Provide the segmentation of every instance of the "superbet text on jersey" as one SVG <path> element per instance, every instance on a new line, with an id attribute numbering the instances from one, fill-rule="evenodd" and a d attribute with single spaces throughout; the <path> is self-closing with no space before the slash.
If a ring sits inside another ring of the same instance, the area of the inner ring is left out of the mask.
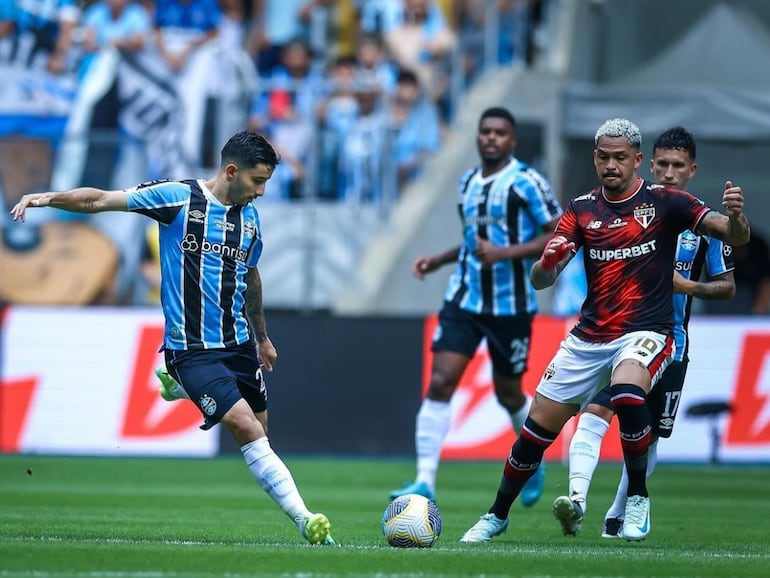
<path id="1" fill-rule="evenodd" d="M 564 236 L 578 248 L 582 246 L 588 285 L 588 293 L 581 317 L 573 333 L 584 341 L 607 342 L 630 332 L 647 330 L 670 334 L 673 326 L 672 296 L 673 292 L 672 269 L 679 233 L 687 229 L 694 230 L 710 209 L 691 194 L 640 179 L 638 187 L 634 193 L 619 202 L 606 199 L 600 187 L 572 200 L 558 226 L 555 234 Z"/>

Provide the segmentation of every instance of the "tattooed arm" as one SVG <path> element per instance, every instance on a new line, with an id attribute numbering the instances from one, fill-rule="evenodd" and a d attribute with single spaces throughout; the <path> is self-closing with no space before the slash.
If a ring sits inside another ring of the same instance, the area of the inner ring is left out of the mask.
<path id="1" fill-rule="evenodd" d="M 14 220 L 25 220 L 25 212 L 27 208 L 33 208 L 52 207 L 71 212 L 82 213 L 95 213 L 109 211 L 128 211 L 128 205 L 125 191 L 120 190 L 110 191 L 89 187 L 82 187 L 63 192 L 54 192 L 36 193 L 24 195 L 10 212 Z"/>
<path id="2" fill-rule="evenodd" d="M 277 359 L 277 352 L 267 334 L 266 324 L 263 306 L 261 280 L 257 267 L 248 269 L 246 276 L 245 311 L 249 323 L 257 342 L 257 350 L 262 364 L 266 370 L 271 371 Z"/>
<path id="3" fill-rule="evenodd" d="M 678 293 L 683 293 L 704 300 L 726 300 L 730 299 L 734 296 L 736 288 L 733 272 L 729 271 L 706 281 L 695 281 L 687 279 L 677 272 L 674 272 L 674 291 Z"/>

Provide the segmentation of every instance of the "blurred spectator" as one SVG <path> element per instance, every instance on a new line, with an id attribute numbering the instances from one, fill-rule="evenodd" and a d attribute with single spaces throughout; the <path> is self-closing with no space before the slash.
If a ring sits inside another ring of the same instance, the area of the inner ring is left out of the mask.
<path id="1" fill-rule="evenodd" d="M 296 39 L 284 45 L 281 57 L 281 62 L 263 82 L 263 88 L 256 97 L 252 107 L 250 123 L 255 130 L 261 130 L 270 122 L 271 118 L 292 116 L 314 121 L 325 85 L 325 80 L 322 73 L 312 65 L 310 51 L 304 41 Z"/>
<path id="2" fill-rule="evenodd" d="M 395 94 L 390 107 L 390 124 L 394 130 L 393 141 L 393 156 L 397 172 L 397 182 L 399 190 L 409 181 L 418 175 L 427 155 L 438 150 L 441 144 L 441 125 L 436 104 L 426 98 L 415 73 L 403 69 L 398 75 Z"/>
<path id="3" fill-rule="evenodd" d="M 465 0 L 467 1 L 455 3 L 455 19 L 457 23 L 458 39 L 463 60 L 464 73 L 469 83 L 487 66 L 509 65 L 515 61 L 524 62 L 526 55 L 526 42 L 527 2 L 520 0 L 496 0 L 496 21 L 488 22 L 490 14 L 487 0 Z M 496 55 L 496 61 L 487 63 L 486 39 L 490 25 L 495 27 L 497 32 L 497 41 L 494 51 Z"/>
<path id="4" fill-rule="evenodd" d="M 341 146 L 358 116 L 358 103 L 355 92 L 357 61 L 353 56 L 341 56 L 335 60 L 328 73 L 327 95 L 318 107 L 318 115 L 320 130 L 320 163 L 317 188 L 319 197 L 329 199 L 337 199 L 339 195 L 337 169 L 339 164 Z"/>
<path id="5" fill-rule="evenodd" d="M 376 79 L 380 86 L 381 91 L 387 94 L 392 93 L 396 84 L 397 68 L 387 58 L 384 51 L 381 40 L 377 37 L 372 35 L 365 35 L 360 38 L 356 51 L 357 68 L 358 72 L 368 74 Z"/>
<path id="6" fill-rule="evenodd" d="M 339 170 L 341 197 L 347 201 L 372 201 L 379 202 L 384 199 L 384 180 L 385 161 L 390 159 L 386 116 L 383 108 L 378 84 L 371 78 L 360 78 L 356 84 L 355 90 L 358 114 L 342 144 Z"/>
<path id="7" fill-rule="evenodd" d="M 357 0 L 357 10 L 359 14 L 359 28 L 362 34 L 380 36 L 394 27 L 402 21 L 403 7 L 403 0 Z"/>
<path id="8" fill-rule="evenodd" d="M 255 57 L 258 71 L 261 76 L 269 77 L 275 68 L 281 64 L 282 56 L 287 45 L 296 40 L 302 40 L 307 46 L 309 39 L 309 23 L 314 8 L 324 2 L 317 0 L 261 0 L 255 20 L 255 26 L 247 45 L 248 49 Z"/>
<path id="9" fill-rule="evenodd" d="M 83 15 L 83 27 L 84 33 L 82 47 L 85 53 L 81 61 L 81 75 L 85 73 L 93 58 L 94 54 L 104 47 L 109 46 L 129 51 L 136 51 L 141 50 L 151 35 L 152 29 L 150 16 L 143 5 L 132 0 L 100 0 L 90 5 Z"/>
<path id="10" fill-rule="evenodd" d="M 295 199 L 300 196 L 305 172 L 305 165 L 308 161 L 313 141 L 317 110 L 320 104 L 325 86 L 325 81 L 321 73 L 312 66 L 310 52 L 306 44 L 300 40 L 293 40 L 284 46 L 280 65 L 274 68 L 270 76 L 264 80 L 264 88 L 257 96 L 253 104 L 249 124 L 252 129 L 265 133 L 281 156 L 284 162 L 276 167 L 273 180 L 281 186 L 281 194 L 269 196 Z"/>
<path id="11" fill-rule="evenodd" d="M 228 47 L 246 48 L 247 34 L 252 27 L 256 26 L 255 21 L 257 15 L 259 11 L 261 0 L 219 0 L 220 7 L 222 15 L 219 26 L 219 34 L 220 42 Z"/>
<path id="12" fill-rule="evenodd" d="M 709 314 L 716 315 L 770 315 L 770 248 L 766 239 L 756 230 L 752 229 L 749 244 L 738 247 L 732 247 L 732 257 L 735 266 L 734 275 L 736 286 L 736 292 L 733 299 L 724 301 L 704 300 L 704 311 Z"/>
<path id="13" fill-rule="evenodd" d="M 221 11 L 217 0 L 156 0 L 155 15 L 156 44 L 160 55 L 173 72 L 180 72 L 184 67 L 193 53 L 200 47 L 216 38 L 218 34 L 218 28 L 221 17 Z"/>
<path id="14" fill-rule="evenodd" d="M 456 42 L 455 36 L 447 24 L 439 8 L 430 0 L 403 0 L 404 6 L 401 22 L 384 33 L 385 46 L 399 67 L 414 71 L 431 100 L 438 101 L 446 94 L 449 85 L 448 78 L 449 55 Z"/>
<path id="15" fill-rule="evenodd" d="M 33 39 L 32 46 L 22 48 L 25 52 L 21 56 L 29 67 L 34 67 L 37 60 L 44 59 L 46 69 L 53 74 L 60 74 L 72 67 L 71 52 L 74 30 L 79 21 L 81 13 L 75 0 L 26 0 L 16 3 L 16 22 L 15 31 L 18 36 L 31 35 Z"/>

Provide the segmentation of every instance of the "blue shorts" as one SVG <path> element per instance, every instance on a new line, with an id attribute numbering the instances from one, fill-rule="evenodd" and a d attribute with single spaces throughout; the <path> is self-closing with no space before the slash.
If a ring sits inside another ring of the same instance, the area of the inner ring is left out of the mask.
<path id="1" fill-rule="evenodd" d="M 253 344 L 242 345 L 224 349 L 196 350 L 165 350 L 165 359 L 167 371 L 184 389 L 203 415 L 204 423 L 200 428 L 206 430 L 220 422 L 222 418 L 238 400 L 245 399 L 255 413 L 265 411 L 267 407 L 267 390 L 262 375 L 256 350 Z"/>
<path id="2" fill-rule="evenodd" d="M 487 314 L 477 314 L 466 311 L 453 302 L 445 302 L 438 316 L 438 324 L 433 339 L 432 352 L 447 351 L 459 353 L 468 357 L 473 357 L 483 338 L 485 337 L 494 372 L 507 377 L 519 376 L 526 371 L 530 345 L 533 315 L 528 313 L 516 315 L 502 316 Z"/>
<path id="3" fill-rule="evenodd" d="M 646 400 L 650 413 L 653 432 L 657 437 L 665 438 L 671 437 L 675 420 L 678 410 L 685 379 L 688 363 L 687 361 L 672 361 L 648 395 Z M 591 403 L 597 404 L 612 410 L 610 386 L 606 386 L 592 399 Z"/>

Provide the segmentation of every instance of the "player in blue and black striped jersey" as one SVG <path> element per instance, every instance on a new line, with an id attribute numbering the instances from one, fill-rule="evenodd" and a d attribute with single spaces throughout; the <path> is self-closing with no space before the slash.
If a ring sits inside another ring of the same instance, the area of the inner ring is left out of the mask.
<path id="1" fill-rule="evenodd" d="M 412 267 L 413 274 L 419 279 L 447 264 L 455 263 L 455 271 L 449 280 L 432 345 L 433 357 L 430 386 L 416 418 L 417 475 L 414 482 L 390 493 L 391 498 L 410 493 L 419 493 L 434 500 L 436 475 L 442 446 L 450 425 L 450 401 L 466 368 L 482 340 L 486 340 L 492 364 L 494 388 L 498 401 L 511 416 L 514 430 L 519 434 L 532 400 L 521 391 L 521 377 L 527 368 L 533 315 L 537 312 L 535 294 L 529 279 L 529 270 L 550 237 L 562 212 L 549 183 L 539 172 L 513 156 L 516 140 L 516 121 L 506 108 L 494 107 L 483 111 L 478 124 L 477 143 L 481 164 L 465 173 L 459 184 L 458 210 L 462 227 L 462 243 L 439 255 L 417 258 Z M 523 492 L 522 503 L 532 506 L 543 492 L 542 468 Z"/>
<path id="2" fill-rule="evenodd" d="M 160 226 L 161 303 L 165 319 L 164 350 L 167 370 L 177 391 L 175 397 L 190 399 L 203 414 L 205 430 L 220 422 L 229 429 L 239 445 L 250 470 L 265 491 L 297 525 L 303 537 L 312 544 L 334 544 L 326 515 L 309 512 L 287 467 L 273 451 L 267 437 L 267 392 L 261 368 L 271 371 L 278 355 L 267 333 L 262 301 L 262 287 L 257 265 L 263 247 L 259 217 L 253 201 L 264 195 L 266 184 L 280 160 L 270 143 L 259 134 L 243 131 L 232 136 L 222 149 L 220 169 L 209 179 L 149 182 L 127 190 L 109 191 L 88 187 L 55 193 L 49 192 L 25 195 L 11 211 L 14 220 L 23 219 L 27 208 L 48 206 L 74 212 L 133 211 L 154 218 Z"/>
<path id="3" fill-rule="evenodd" d="M 651 475 L 657 461 L 657 439 L 671 436 L 683 390 L 688 363 L 689 338 L 687 333 L 693 297 L 706 300 L 724 300 L 732 298 L 736 289 L 733 271 L 732 248 L 721 240 L 687 230 L 679 234 L 674 259 L 674 291 L 673 300 L 675 352 L 672 361 L 647 397 L 653 435 L 648 452 L 647 477 Z M 615 413 L 611 403 L 610 387 L 606 386 L 588 405 L 580 417 L 570 445 L 569 496 L 558 497 L 554 504 L 554 512 L 561 523 L 565 534 L 573 535 L 579 532 L 582 518 L 586 510 L 589 486 L 598 463 L 601 444 Z M 685 191 L 697 169 L 695 138 L 683 127 L 673 127 L 660 134 L 654 143 L 650 168 L 657 184 Z M 620 538 L 622 533 L 628 477 L 624 467 L 613 505 L 606 512 L 602 538 Z M 700 280 L 703 272 L 707 279 Z"/>

